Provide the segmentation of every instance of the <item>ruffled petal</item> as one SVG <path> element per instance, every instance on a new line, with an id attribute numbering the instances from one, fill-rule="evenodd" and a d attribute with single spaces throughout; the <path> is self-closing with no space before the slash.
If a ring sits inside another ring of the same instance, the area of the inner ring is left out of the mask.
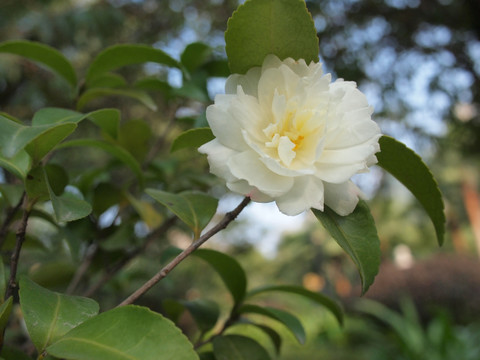
<path id="1" fill-rule="evenodd" d="M 238 152 L 222 145 L 217 139 L 213 139 L 213 140 L 201 146 L 198 150 L 200 153 L 207 154 L 207 159 L 209 163 L 210 167 L 210 172 L 219 177 L 222 178 L 228 182 L 231 182 L 237 180 L 237 178 L 233 176 L 228 165 L 228 159 L 238 153 Z"/>
<path id="2" fill-rule="evenodd" d="M 324 183 L 325 194 L 324 203 L 329 207 L 338 214 L 342 216 L 346 216 L 353 212 L 359 200 L 359 195 L 361 192 L 355 184 L 350 181 L 340 184 Z"/>
<path id="3" fill-rule="evenodd" d="M 252 151 L 247 151 L 233 156 L 228 160 L 227 164 L 232 174 L 238 179 L 243 179 L 247 181 L 249 185 L 254 186 L 260 191 L 272 197 L 280 196 L 287 192 L 293 185 L 293 178 L 278 175 L 270 171 L 259 159 L 257 154 Z"/>
<path id="4" fill-rule="evenodd" d="M 305 177 L 300 177 L 295 179 L 295 183 L 290 191 L 284 195 L 275 199 L 278 207 L 281 212 L 287 215 L 297 215 L 311 208 L 315 208 L 323 211 L 324 205 L 324 187 L 322 181 L 312 176 Z"/>

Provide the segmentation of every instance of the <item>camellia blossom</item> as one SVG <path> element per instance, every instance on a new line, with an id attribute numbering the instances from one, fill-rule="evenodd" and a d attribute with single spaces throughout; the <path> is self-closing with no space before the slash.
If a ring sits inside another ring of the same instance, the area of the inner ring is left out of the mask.
<path id="1" fill-rule="evenodd" d="M 323 210 L 325 204 L 340 215 L 349 215 L 358 203 L 360 191 L 350 179 L 355 174 L 368 171 L 368 166 L 375 164 L 377 160 L 374 154 L 380 150 L 378 140 L 381 135 L 379 127 L 371 118 L 373 109 L 368 103 L 364 94 L 357 89 L 355 83 L 338 80 L 332 83 L 330 74 L 323 74 L 322 64 L 313 62 L 307 65 L 305 61 L 288 58 L 282 61 L 274 55 L 268 55 L 261 66 L 250 69 L 245 75 L 233 74 L 226 81 L 226 94 L 216 95 L 214 103 L 207 108 L 207 119 L 215 138 L 199 148 L 199 152 L 207 154 L 211 172 L 225 180 L 227 186 L 231 191 L 251 197 L 252 201 L 263 202 L 275 201 L 281 212 L 288 215 L 295 215 L 311 208 Z"/>

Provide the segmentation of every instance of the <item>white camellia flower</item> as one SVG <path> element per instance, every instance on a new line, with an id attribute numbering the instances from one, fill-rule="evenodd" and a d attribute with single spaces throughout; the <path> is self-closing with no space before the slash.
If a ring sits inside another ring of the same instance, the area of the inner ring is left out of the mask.
<path id="1" fill-rule="evenodd" d="M 296 61 L 290 58 L 281 61 L 275 55 L 268 55 L 261 67 L 252 68 L 245 75 L 233 74 L 226 81 L 226 94 L 216 95 L 214 104 L 207 108 L 207 120 L 216 138 L 200 147 L 199 151 L 208 155 L 211 173 L 225 179 L 227 187 L 232 191 L 251 197 L 252 201 L 263 202 L 275 201 L 281 212 L 288 215 L 295 215 L 311 208 L 324 210 L 324 203 L 340 215 L 348 215 L 356 208 L 360 191 L 349 179 L 355 174 L 368 171 L 368 166 L 377 163 L 375 153 L 379 151 L 378 139 L 381 135 L 379 127 L 371 118 L 373 108 L 368 104 L 365 96 L 356 87 L 356 83 L 339 80 L 332 83 L 330 74 L 323 74 L 322 64 L 313 62 L 307 65 L 304 60 Z"/>

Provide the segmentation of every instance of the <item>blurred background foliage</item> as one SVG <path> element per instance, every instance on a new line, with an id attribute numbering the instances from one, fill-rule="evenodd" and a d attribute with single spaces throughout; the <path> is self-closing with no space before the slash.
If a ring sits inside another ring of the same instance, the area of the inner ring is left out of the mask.
<path id="1" fill-rule="evenodd" d="M 474 0 L 321 0 L 307 2 L 319 34 L 321 58 L 327 71 L 338 77 L 357 82 L 375 108 L 375 117 L 385 134 L 392 135 L 416 150 L 433 170 L 445 197 L 448 226 L 446 245 L 437 250 L 433 229 L 420 207 L 403 189 L 378 169 L 357 179 L 369 198 L 382 243 L 384 266 L 366 297 L 382 302 L 389 309 L 373 304 L 358 306 L 359 280 L 351 262 L 308 215 L 300 218 L 302 229 L 280 236 L 267 254 L 258 249 L 271 230 L 245 216 L 209 245 L 234 255 L 247 271 L 250 287 L 271 283 L 302 284 L 313 291 L 323 291 L 344 301 L 349 315 L 345 328 L 341 330 L 332 318 L 307 301 L 280 297 L 265 298 L 265 302 L 293 302 L 305 325 L 309 339 L 305 347 L 290 341 L 285 345 L 281 359 L 424 359 L 417 349 L 428 349 L 429 359 L 478 359 L 480 300 L 480 210 L 479 181 L 480 125 L 480 1 Z M 148 159 L 152 149 L 168 151 L 173 138 L 188 127 L 206 125 L 204 111 L 228 74 L 225 61 L 223 33 L 228 18 L 239 4 L 237 0 L 1 0 L 0 5 L 0 40 L 25 39 L 42 42 L 62 51 L 82 77 L 94 56 L 106 47 L 120 43 L 152 44 L 179 59 L 187 45 L 198 41 L 208 45 L 202 52 L 201 67 L 192 62 L 192 79 L 186 80 L 180 72 L 159 65 L 129 66 L 120 71 L 130 85 L 145 74 L 163 83 L 163 89 L 152 94 L 158 109 L 154 112 L 132 99 L 109 97 L 89 104 L 84 111 L 113 106 L 122 110 L 123 141 L 135 156 Z M 181 227 L 172 225 L 166 239 L 152 241 L 147 253 L 138 256 L 97 290 L 93 287 L 99 280 L 95 270 L 122 258 L 147 232 L 136 220 L 122 224 L 120 231 L 136 235 L 125 244 L 115 221 L 133 211 L 131 207 L 111 209 L 111 204 L 127 204 L 119 190 L 127 177 L 120 169 L 97 181 L 92 197 L 96 224 L 87 219 L 72 223 L 60 233 L 42 218 L 33 218 L 22 261 L 31 277 L 38 282 L 65 291 L 85 255 L 92 254 L 90 274 L 77 287 L 76 293 L 96 297 L 105 309 L 115 305 L 119 298 L 132 291 L 158 269 L 160 256 L 167 244 L 181 245 L 190 240 Z M 0 55 L 0 110 L 28 122 L 34 112 L 46 106 L 73 108 L 75 98 L 62 80 L 40 66 L 14 56 Z M 141 300 L 161 312 L 163 299 L 225 298 L 225 305 L 230 302 L 218 276 L 198 259 L 189 259 Z M 205 189 L 216 182 L 206 174 L 206 164 L 194 151 L 182 150 L 172 156 L 149 158 L 155 171 L 146 175 L 174 192 L 192 188 Z M 87 187 L 104 168 L 111 166 L 108 156 L 95 152 L 95 163 L 84 164 L 85 149 L 65 152 L 54 160 L 68 169 L 78 188 Z M 158 214 L 146 204 L 136 204 L 149 226 L 158 224 Z M 187 314 L 180 319 L 181 329 L 194 338 L 195 326 Z M 59 239 L 68 236 L 70 247 L 91 244 L 73 257 Z M 401 336 L 406 332 L 418 334 L 415 341 Z M 14 181 L 7 173 L 2 173 L 2 183 Z M 220 185 L 213 190 L 218 197 L 226 192 Z M 88 124 L 82 124 L 84 135 L 92 131 Z M 108 239 L 98 245 L 94 237 Z M 410 298 L 402 303 L 400 293 Z M 7 207 L 4 193 L 1 207 Z"/>

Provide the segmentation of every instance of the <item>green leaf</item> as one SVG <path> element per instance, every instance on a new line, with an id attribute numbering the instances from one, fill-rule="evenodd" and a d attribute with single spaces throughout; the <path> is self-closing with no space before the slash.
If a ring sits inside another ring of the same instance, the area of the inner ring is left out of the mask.
<path id="1" fill-rule="evenodd" d="M 220 310 L 218 305 L 216 302 L 206 299 L 197 299 L 192 301 L 186 301 L 182 302 L 186 309 L 189 311 L 198 327 L 201 332 L 206 332 L 212 329 L 216 324 L 220 315 Z"/>
<path id="2" fill-rule="evenodd" d="M 76 124 L 72 123 L 52 124 L 36 126 L 24 126 L 4 117 L 0 116 L 0 128 L 3 130 L 0 133 L 0 147 L 5 158 L 11 158 L 17 154 L 20 150 L 25 149 L 32 157 L 34 162 L 39 161 L 60 142 L 75 130 Z"/>
<path id="3" fill-rule="evenodd" d="M 259 344 L 254 340 L 248 337 L 236 335 L 217 336 L 213 341 L 213 345 L 215 357 L 216 360 L 267 360 L 271 359 L 267 351 Z"/>
<path id="4" fill-rule="evenodd" d="M 49 194 L 46 182 L 46 176 L 43 167 L 39 165 L 31 169 L 27 176 L 25 180 L 25 188 L 27 196 L 30 201 L 44 201 L 49 199 Z"/>
<path id="5" fill-rule="evenodd" d="M 295 337 L 300 344 L 304 344 L 306 339 L 305 331 L 301 323 L 298 318 L 288 312 L 278 309 L 270 307 L 263 307 L 251 304 L 245 304 L 239 308 L 238 313 L 243 314 L 256 314 L 263 315 L 270 318 L 278 321 L 287 327 L 287 328 Z"/>
<path id="6" fill-rule="evenodd" d="M 0 294 L 5 294 L 7 284 L 6 280 L 5 271 L 5 267 L 3 262 L 0 258 Z"/>
<path id="7" fill-rule="evenodd" d="M 147 189 L 146 193 L 160 203 L 168 208 L 187 225 L 193 230 L 195 239 L 199 237 L 201 232 L 210 221 L 216 211 L 218 203 L 218 200 L 210 196 L 203 193 L 192 191 L 188 191 L 177 194 L 170 193 L 154 189 Z"/>
<path id="8" fill-rule="evenodd" d="M 121 88 L 127 86 L 127 82 L 124 77 L 118 74 L 114 73 L 102 73 L 102 74 L 94 78 L 91 82 L 87 84 L 88 88 Z"/>
<path id="9" fill-rule="evenodd" d="M 171 153 L 181 149 L 190 147 L 197 148 L 202 145 L 214 139 L 214 136 L 210 128 L 206 127 L 204 128 L 197 128 L 188 130 L 179 135 L 173 142 L 171 149 Z"/>
<path id="10" fill-rule="evenodd" d="M 51 164 L 47 163 L 44 167 L 47 177 L 49 181 L 49 184 L 55 195 L 59 195 L 63 193 L 66 186 L 68 185 L 69 181 L 68 175 L 64 168 L 56 164 Z"/>
<path id="11" fill-rule="evenodd" d="M 402 143 L 388 136 L 382 136 L 379 140 L 381 151 L 376 154 L 378 161 L 378 165 L 390 173 L 406 187 L 414 195 L 424 208 L 433 223 L 436 233 L 439 245 L 443 245 L 445 230 L 445 224 L 446 220 L 444 212 L 444 205 L 442 196 L 437 183 L 429 169 L 418 155 Z"/>
<path id="12" fill-rule="evenodd" d="M 381 255 L 380 250 L 380 244 L 375 225 L 374 220 L 367 205 L 364 201 L 360 201 L 353 213 L 347 216 L 341 216 L 326 206 L 323 212 L 312 208 L 315 215 L 330 234 L 352 259 L 358 269 L 362 284 L 362 293 L 365 293 L 373 282 L 379 268 Z"/>
<path id="13" fill-rule="evenodd" d="M 245 272 L 237 260 L 230 256 L 221 252 L 209 249 L 198 249 L 193 254 L 193 255 L 202 259 L 211 265 L 220 276 L 233 297 L 235 305 L 240 304 L 245 297 L 247 285 L 247 280 Z"/>
<path id="14" fill-rule="evenodd" d="M 195 352 L 191 343 L 171 321 L 152 311 L 147 308 L 131 305 L 113 309 L 92 318 L 81 324 L 46 349 L 48 353 L 59 358 L 71 360 L 199 360 L 198 356 Z"/>
<path id="15" fill-rule="evenodd" d="M 145 121 L 138 119 L 134 119 L 123 123 L 118 134 L 118 143 L 127 150 L 139 161 L 143 161 L 151 148 L 152 142 L 152 129 Z"/>
<path id="16" fill-rule="evenodd" d="M 9 206 L 12 207 L 16 206 L 22 198 L 23 196 L 24 190 L 24 186 L 20 184 L 15 184 L 1 183 L 0 186 L 0 191 L 1 195 Z M 0 294 L 2 293 L 0 287 Z"/>
<path id="17" fill-rule="evenodd" d="M 76 140 L 73 140 L 62 143 L 58 148 L 62 148 L 78 146 L 87 146 L 101 149 L 109 153 L 121 161 L 131 169 L 135 174 L 138 178 L 141 183 L 143 183 L 143 173 L 139 163 L 137 161 L 128 151 L 118 145 L 103 141 L 92 139 L 80 139 Z"/>
<path id="18" fill-rule="evenodd" d="M 29 269 L 28 275 L 31 280 L 43 287 L 51 287 L 55 288 L 68 286 L 69 283 L 73 277 L 77 268 L 77 265 L 68 260 L 52 261 L 52 260 L 41 264 L 37 263 Z"/>
<path id="19" fill-rule="evenodd" d="M 260 324 L 254 323 L 250 324 L 262 330 L 271 340 L 274 346 L 277 356 L 280 352 L 282 342 L 282 339 L 278 333 L 278 332 L 267 326 Z"/>
<path id="20" fill-rule="evenodd" d="M 76 111 L 60 108 L 42 108 L 34 114 L 32 121 L 32 125 L 41 125 L 58 124 L 67 122 L 72 123 L 78 123 L 87 118 L 99 127 L 113 138 L 117 138 L 118 129 L 120 121 L 120 111 L 117 109 L 102 109 L 91 112 L 87 114 L 83 114 Z"/>
<path id="21" fill-rule="evenodd" d="M 98 76 L 110 71 L 127 65 L 143 63 L 149 62 L 153 62 L 182 69 L 181 64 L 177 61 L 161 50 L 146 45 L 136 44 L 122 44 L 112 46 L 99 53 L 90 66 L 87 73 L 86 78 L 87 83 L 91 83 Z"/>
<path id="22" fill-rule="evenodd" d="M 7 300 L 0 305 L 0 338 L 3 344 L 3 337 L 4 331 L 8 323 L 9 318 L 12 310 L 13 298 L 14 297 L 9 297 Z"/>
<path id="23" fill-rule="evenodd" d="M 120 96 L 129 97 L 137 100 L 142 103 L 148 108 L 153 111 L 157 111 L 157 106 L 152 98 L 145 92 L 140 90 L 132 89 L 126 89 L 104 88 L 93 88 L 86 91 L 81 95 L 77 101 L 77 110 L 83 109 L 89 102 L 98 98 L 109 96 Z"/>
<path id="24" fill-rule="evenodd" d="M 288 285 L 276 285 L 272 286 L 267 286 L 254 289 L 250 291 L 247 295 L 247 297 L 252 297 L 259 294 L 267 292 L 282 292 L 296 294 L 302 296 L 311 300 L 325 307 L 332 312 L 340 324 L 344 323 L 343 322 L 343 312 L 342 308 L 339 303 L 324 295 L 320 293 L 310 291 L 300 286 Z"/>
<path id="25" fill-rule="evenodd" d="M 315 27 L 311 16 L 308 11 L 304 0 L 248 0 L 239 7 L 228 21 L 225 37 L 226 43 L 226 51 L 232 73 L 244 73 L 253 67 L 262 65 L 263 61 L 267 55 L 273 54 L 282 59 L 290 57 L 296 60 L 304 59 L 307 64 L 313 61 L 318 62 L 319 45 Z"/>
<path id="26" fill-rule="evenodd" d="M 49 194 L 55 214 L 55 218 L 57 222 L 68 222 L 77 220 L 83 218 L 87 216 L 91 213 L 92 209 L 89 203 L 78 197 L 72 193 L 68 192 L 64 192 L 62 195 L 57 197 L 51 189 L 48 185 Z"/>
<path id="27" fill-rule="evenodd" d="M 23 40 L 14 40 L 0 43 L 0 53 L 8 53 L 22 56 L 41 63 L 47 66 L 56 72 L 66 80 L 71 86 L 75 88 L 77 83 L 77 79 L 74 68 L 64 55 L 56 49 L 46 45 L 34 42 Z"/>
<path id="28" fill-rule="evenodd" d="M 20 150 L 12 157 L 8 159 L 0 155 L 0 166 L 14 175 L 23 180 L 26 178 L 27 174 L 30 169 L 32 164 L 32 160 L 26 151 Z"/>
<path id="29" fill-rule="evenodd" d="M 29 334 L 37 350 L 41 352 L 50 344 L 56 341 L 73 328 L 88 319 L 96 315 L 99 310 L 99 306 L 94 300 L 76 296 L 70 296 L 50 291 L 36 284 L 27 278 L 23 276 L 20 280 L 20 303 L 26 326 Z"/>
<path id="30" fill-rule="evenodd" d="M 169 98 L 173 89 L 166 81 L 163 81 L 157 78 L 147 77 L 148 78 L 143 78 L 138 80 L 134 85 L 135 88 L 150 91 L 158 91 L 162 93 L 166 98 Z"/>
<path id="31" fill-rule="evenodd" d="M 212 49 L 207 45 L 203 43 L 199 42 L 195 42 L 188 45 L 185 49 L 181 55 L 181 61 L 187 70 L 191 73 L 203 64 L 205 63 L 212 53 Z"/>
<path id="32" fill-rule="evenodd" d="M 12 347 L 6 345 L 2 347 L 1 355 L 4 360 L 32 360 L 32 358 L 27 355 L 22 351 Z"/>

